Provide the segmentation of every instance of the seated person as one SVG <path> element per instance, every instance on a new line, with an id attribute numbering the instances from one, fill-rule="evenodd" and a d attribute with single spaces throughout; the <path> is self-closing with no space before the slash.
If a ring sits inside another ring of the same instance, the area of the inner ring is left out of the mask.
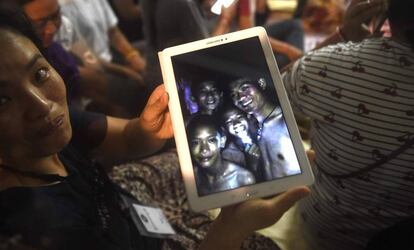
<path id="1" fill-rule="evenodd" d="M 285 122 L 281 108 L 275 101 L 270 99 L 267 95 L 274 89 L 269 88 L 263 78 L 254 81 L 247 78 L 242 78 L 234 81 L 230 82 L 229 87 L 231 97 L 235 106 L 241 110 L 254 117 L 258 122 L 257 142 L 263 159 L 263 163 L 264 179 L 270 180 L 301 172 L 298 164 L 293 146 Z"/>
<path id="2" fill-rule="evenodd" d="M 215 119 L 207 115 L 197 115 L 192 118 L 187 126 L 188 140 L 190 147 L 191 156 L 195 166 L 195 173 L 197 185 L 200 195 L 204 195 L 221 191 L 223 191 L 255 183 L 254 174 L 233 162 L 228 161 L 222 158 L 221 151 L 225 147 L 226 137 L 220 130 Z"/>
<path id="3" fill-rule="evenodd" d="M 287 65 L 290 61 L 295 60 L 301 56 L 302 54 L 304 39 L 303 27 L 301 21 L 297 19 L 290 19 L 272 23 L 267 25 L 263 25 L 267 32 L 271 46 L 277 61 L 279 68 L 282 68 Z M 232 25 L 230 25 L 230 29 L 225 32 L 240 30 L 262 25 L 255 23 L 255 0 L 239 0 L 234 3 L 236 10 L 229 21 Z M 222 19 L 222 17 L 216 15 L 211 12 L 212 6 L 217 2 L 210 0 L 202 0 L 202 9 L 204 16 L 208 19 L 208 23 L 213 29 Z M 235 7 L 231 6 L 225 11 L 230 11 Z"/>
<path id="4" fill-rule="evenodd" d="M 117 26 L 118 21 L 112 9 L 106 0 L 87 1 L 79 0 L 61 0 L 60 4 L 62 13 L 71 20 L 73 24 L 85 39 L 88 45 L 99 58 L 106 62 L 114 62 L 114 57 L 111 51 L 111 46 L 120 54 L 121 58 L 120 63 L 126 64 L 135 71 L 142 73 L 145 67 L 145 61 L 138 50 L 134 48 Z"/>
<path id="5" fill-rule="evenodd" d="M 354 1 L 346 12 L 343 26 L 330 37 L 330 45 L 308 53 L 293 64 L 283 77 L 285 88 L 296 111 L 312 118 L 313 125 L 311 143 L 316 153 L 314 174 L 316 178 L 313 188 L 315 192 L 299 206 L 298 212 L 301 223 L 298 228 L 309 241 L 311 249 L 364 250 L 371 237 L 383 230 L 414 217 L 413 203 L 414 199 L 414 146 L 407 147 L 414 137 L 414 51 L 414 16 L 412 12 L 414 2 L 402 0 L 376 1 Z M 388 14 L 392 37 L 374 37 L 361 24 L 384 13 Z M 398 249 L 399 241 L 387 249 Z M 412 235 L 412 229 L 405 235 Z"/>
<path id="6" fill-rule="evenodd" d="M 222 102 L 223 94 L 222 90 L 219 87 L 216 81 L 209 80 L 205 80 L 198 83 L 193 83 L 191 87 L 191 92 L 193 97 L 196 101 L 198 105 L 200 115 L 201 114 L 212 115 L 216 113 L 220 106 Z"/>
<path id="7" fill-rule="evenodd" d="M 228 135 L 228 142 L 225 148 L 222 152 L 222 157 L 227 160 L 237 163 L 245 167 L 252 172 L 255 176 L 256 181 L 261 181 L 263 178 L 261 159 L 261 154 L 256 141 L 257 130 L 257 126 L 247 117 L 245 113 L 232 104 L 225 104 L 220 111 L 220 117 L 221 123 Z"/>
<path id="8" fill-rule="evenodd" d="M 143 88 L 144 84 L 141 76 L 130 68 L 105 62 L 96 56 L 86 43 L 83 37 L 73 25 L 69 19 L 61 15 L 59 6 L 57 0 L 29 0 L 20 3 L 29 19 L 35 28 L 38 35 L 42 40 L 43 44 L 46 48 L 48 58 L 58 69 L 63 68 L 64 76 L 68 75 L 79 75 L 76 79 L 79 86 L 78 94 L 83 97 L 90 98 L 94 105 L 105 113 L 123 117 L 130 117 L 139 113 L 143 108 L 148 94 Z M 71 54 L 69 55 L 62 50 L 61 45 Z M 71 56 L 73 54 L 78 61 L 75 63 Z M 72 79 L 73 77 L 66 77 Z"/>
<path id="9" fill-rule="evenodd" d="M 73 110 L 69 111 L 66 100 L 65 86 L 62 79 L 41 54 L 42 49 L 28 23 L 23 14 L 8 8 L 3 0 L 0 4 L 0 84 L 0 207 L 0 235 L 10 238 L 16 235 L 20 236 L 22 243 L 36 249 L 165 249 L 168 240 L 145 237 L 140 234 L 131 217 L 120 202 L 120 194 L 128 195 L 111 182 L 101 165 L 91 161 L 88 157 L 98 154 L 120 159 L 125 159 L 147 155 L 156 151 L 164 145 L 166 138 L 172 137 L 172 129 L 167 108 L 168 96 L 163 86 L 158 87 L 149 99 L 147 106 L 140 117 L 132 120 L 124 120 L 97 114 Z M 270 200 L 254 200 L 225 208 L 211 226 L 209 232 L 201 243 L 198 249 L 239 249 L 244 239 L 254 231 L 272 224 L 294 203 L 309 192 L 307 188 L 302 187 L 291 190 Z"/>

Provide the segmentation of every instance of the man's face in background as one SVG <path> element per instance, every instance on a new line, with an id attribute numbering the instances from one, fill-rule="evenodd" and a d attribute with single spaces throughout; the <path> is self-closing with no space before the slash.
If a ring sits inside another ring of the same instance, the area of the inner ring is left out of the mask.
<path id="1" fill-rule="evenodd" d="M 41 39 L 43 44 L 46 48 L 51 45 L 52 42 L 57 31 L 58 31 L 61 24 L 61 17 L 60 8 L 57 0 L 34 0 L 29 2 L 23 6 L 25 12 L 32 24 L 37 34 Z"/>

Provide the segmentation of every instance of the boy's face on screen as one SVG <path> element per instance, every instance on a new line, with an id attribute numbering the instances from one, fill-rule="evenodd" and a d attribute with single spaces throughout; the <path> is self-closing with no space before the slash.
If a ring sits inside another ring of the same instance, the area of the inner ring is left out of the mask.
<path id="1" fill-rule="evenodd" d="M 248 134 L 249 128 L 249 124 L 247 118 L 240 110 L 236 109 L 231 109 L 229 110 L 223 114 L 223 121 L 224 119 L 226 129 L 230 134 L 239 138 L 243 138 L 244 137 Z"/>
<path id="2" fill-rule="evenodd" d="M 263 106 L 265 102 L 265 98 L 261 92 L 255 84 L 247 81 L 242 82 L 234 82 L 230 84 L 231 92 L 231 97 L 233 101 L 234 105 L 235 105 L 240 109 L 245 112 L 249 114 L 253 114 L 259 110 Z"/>
<path id="3" fill-rule="evenodd" d="M 211 82 L 205 82 L 201 83 L 200 90 L 198 97 L 198 102 L 202 110 L 211 111 L 211 112 L 215 110 L 216 110 L 219 105 L 221 99 L 221 95 L 220 92 L 215 83 L 210 81 Z"/>
<path id="4" fill-rule="evenodd" d="M 190 142 L 191 152 L 193 159 L 200 167 L 204 168 L 208 168 L 214 165 L 217 161 L 219 157 L 220 151 L 220 141 L 221 137 L 217 130 L 211 127 L 207 126 L 200 126 L 195 129 Z"/>

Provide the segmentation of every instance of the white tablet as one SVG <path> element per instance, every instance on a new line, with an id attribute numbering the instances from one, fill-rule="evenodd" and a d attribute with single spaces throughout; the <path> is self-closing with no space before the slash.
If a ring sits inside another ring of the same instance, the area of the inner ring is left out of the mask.
<path id="1" fill-rule="evenodd" d="M 169 105 L 181 169 L 190 205 L 193 210 L 198 211 L 225 206 L 252 198 L 269 196 L 299 185 L 310 185 L 313 181 L 313 177 L 276 63 L 264 28 L 254 28 L 168 48 L 159 53 L 163 78 L 170 97 Z"/>

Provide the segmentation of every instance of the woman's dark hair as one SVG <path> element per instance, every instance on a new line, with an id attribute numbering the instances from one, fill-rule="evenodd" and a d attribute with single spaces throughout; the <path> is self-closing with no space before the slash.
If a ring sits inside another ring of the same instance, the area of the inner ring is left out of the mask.
<path id="1" fill-rule="evenodd" d="M 413 12 L 414 8 L 414 0 L 389 0 L 389 5 L 388 16 L 391 24 L 395 27 L 401 27 L 407 30 L 405 34 L 406 38 L 409 42 L 414 51 L 414 16 Z"/>
<path id="2" fill-rule="evenodd" d="M 5 0 L 0 0 L 0 28 L 8 29 L 16 32 L 26 37 L 33 42 L 38 49 L 43 55 L 44 48 L 40 39 L 37 35 L 30 21 L 24 12 L 21 6 L 17 2 L 19 1 Z"/>

